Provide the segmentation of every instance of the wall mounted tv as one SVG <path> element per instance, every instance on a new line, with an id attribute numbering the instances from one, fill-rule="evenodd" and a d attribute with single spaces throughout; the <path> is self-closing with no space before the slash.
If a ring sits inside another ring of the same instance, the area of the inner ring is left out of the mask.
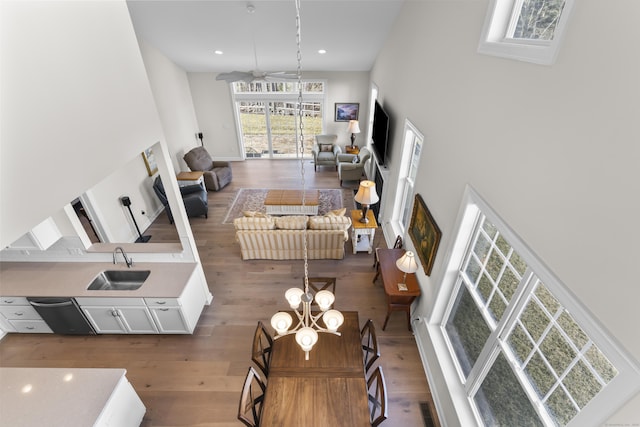
<path id="1" fill-rule="evenodd" d="M 389 146 L 388 142 L 389 126 L 389 117 L 378 101 L 376 99 L 374 107 L 374 112 L 372 130 L 372 147 L 379 165 L 383 166 L 387 166 L 387 154 Z"/>

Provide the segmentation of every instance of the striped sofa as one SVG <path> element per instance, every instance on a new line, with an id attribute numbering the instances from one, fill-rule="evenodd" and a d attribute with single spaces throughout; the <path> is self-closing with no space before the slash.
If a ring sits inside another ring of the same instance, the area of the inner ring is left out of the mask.
<path id="1" fill-rule="evenodd" d="M 307 236 L 307 249 L 308 259 L 343 259 L 345 252 L 345 244 L 349 237 L 348 229 L 351 225 L 351 219 L 345 216 L 296 216 L 274 217 L 267 216 L 265 217 L 244 217 L 235 219 L 236 239 L 240 245 L 242 259 L 266 259 L 275 260 L 304 259 L 304 237 Z"/>

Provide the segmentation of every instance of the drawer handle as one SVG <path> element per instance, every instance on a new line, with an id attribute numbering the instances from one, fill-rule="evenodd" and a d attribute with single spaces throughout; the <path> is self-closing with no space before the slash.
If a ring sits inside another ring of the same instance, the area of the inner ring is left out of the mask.
<path id="1" fill-rule="evenodd" d="M 166 301 L 156 301 L 156 304 L 160 304 L 161 305 L 166 304 Z"/>
<path id="2" fill-rule="evenodd" d="M 159 310 L 165 312 L 168 311 L 170 310 L 167 308 L 162 308 Z"/>
<path id="3" fill-rule="evenodd" d="M 26 329 L 30 330 L 34 330 L 36 328 L 33 326 L 26 326 Z"/>
<path id="4" fill-rule="evenodd" d="M 3 303 L 10 304 L 14 303 L 14 300 L 9 300 L 5 299 L 4 301 L 3 299 Z"/>
<path id="5" fill-rule="evenodd" d="M 24 315 L 24 312 L 15 312 L 14 314 L 17 316 L 21 316 Z"/>

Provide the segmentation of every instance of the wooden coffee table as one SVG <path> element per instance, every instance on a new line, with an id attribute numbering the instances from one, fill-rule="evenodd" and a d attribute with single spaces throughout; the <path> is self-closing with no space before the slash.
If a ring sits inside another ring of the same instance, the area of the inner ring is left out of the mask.
<path id="1" fill-rule="evenodd" d="M 266 209 L 266 213 L 272 215 L 317 215 L 319 202 L 319 194 L 318 190 L 268 190 L 264 203 Z M 304 206 L 302 205 L 303 193 L 304 195 Z"/>

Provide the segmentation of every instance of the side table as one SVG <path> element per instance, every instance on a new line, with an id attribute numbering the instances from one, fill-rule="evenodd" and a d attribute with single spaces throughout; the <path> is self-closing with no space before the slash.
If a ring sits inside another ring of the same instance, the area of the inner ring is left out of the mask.
<path id="1" fill-rule="evenodd" d="M 412 303 L 421 293 L 419 285 L 417 281 L 415 273 L 410 273 L 406 275 L 406 282 L 407 290 L 403 291 L 399 290 L 398 283 L 402 283 L 404 274 L 396 267 L 396 262 L 404 253 L 405 249 L 387 249 L 379 248 L 377 251 L 380 273 L 382 277 L 384 289 L 387 301 L 387 313 L 382 330 L 385 330 L 389 318 L 392 311 L 404 311 L 406 315 L 408 329 L 411 331 L 410 312 Z"/>
<path id="2" fill-rule="evenodd" d="M 373 250 L 373 245 L 375 233 L 378 226 L 372 209 L 367 212 L 368 223 L 359 222 L 362 216 L 362 210 L 351 210 L 352 230 L 352 240 L 353 254 L 355 254 L 359 251 L 367 251 L 370 255 Z"/>
<path id="3" fill-rule="evenodd" d="M 184 171 L 177 174 L 176 179 L 180 187 L 197 184 L 205 188 L 204 179 L 203 177 L 204 175 L 202 171 L 190 171 L 186 172 Z"/>
<path id="4" fill-rule="evenodd" d="M 353 149 L 350 145 L 346 145 L 348 146 L 345 146 L 345 152 L 348 154 L 353 154 L 358 155 L 360 150 L 358 146 L 354 146 Z"/>

